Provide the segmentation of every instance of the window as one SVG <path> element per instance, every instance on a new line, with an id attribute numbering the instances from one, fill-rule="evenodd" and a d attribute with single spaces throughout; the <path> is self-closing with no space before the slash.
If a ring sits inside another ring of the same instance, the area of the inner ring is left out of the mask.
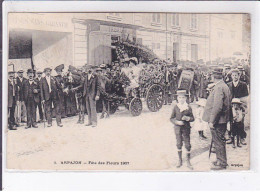
<path id="1" fill-rule="evenodd" d="M 198 29 L 198 21 L 197 14 L 191 14 L 191 29 Z"/>
<path id="2" fill-rule="evenodd" d="M 179 26 L 179 14 L 173 14 L 172 17 L 172 25 L 175 26 Z"/>
<path id="3" fill-rule="evenodd" d="M 109 13 L 110 16 L 116 17 L 120 17 L 120 13 Z"/>
<path id="4" fill-rule="evenodd" d="M 160 13 L 153 13 L 152 16 L 152 22 L 155 23 L 161 23 L 161 20 Z"/>
<path id="5" fill-rule="evenodd" d="M 120 21 L 122 18 L 121 19 L 121 14 L 119 13 L 110 13 L 107 15 L 107 19 Z"/>

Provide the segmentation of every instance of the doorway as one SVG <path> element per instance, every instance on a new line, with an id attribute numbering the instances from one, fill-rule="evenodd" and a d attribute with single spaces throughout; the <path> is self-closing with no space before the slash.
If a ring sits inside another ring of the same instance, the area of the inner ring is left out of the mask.
<path id="1" fill-rule="evenodd" d="M 112 62 L 113 62 L 118 60 L 116 50 L 116 46 L 115 48 L 116 43 L 120 41 L 120 36 L 116 35 L 111 35 L 111 56 Z"/>

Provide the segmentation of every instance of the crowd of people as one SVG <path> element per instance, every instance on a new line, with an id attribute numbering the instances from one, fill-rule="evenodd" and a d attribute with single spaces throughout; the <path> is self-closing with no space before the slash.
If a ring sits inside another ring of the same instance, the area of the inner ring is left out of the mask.
<path id="1" fill-rule="evenodd" d="M 197 130 L 201 138 L 206 139 L 203 133 L 208 127 L 211 131 L 212 141 L 210 148 L 210 153 L 216 153 L 216 161 L 213 162 L 211 170 L 221 170 L 226 169 L 228 165 L 227 163 L 226 144 L 232 144 L 232 148 L 240 147 L 247 144 L 246 143 L 245 139 L 247 135 L 245 129 L 244 121 L 248 108 L 249 82 L 241 81 L 247 76 L 244 72 L 243 67 L 233 68 L 229 65 L 225 65 L 224 67 L 215 67 L 210 73 L 210 80 L 207 89 L 208 93 L 206 98 L 202 98 L 196 103 L 197 107 L 195 110 L 195 114 L 193 114 L 193 110 L 189 104 L 188 95 L 187 91 L 183 90 L 177 90 L 177 103 L 174 107 L 170 120 L 174 124 L 179 160 L 176 168 L 180 168 L 182 165 L 182 146 L 184 142 L 187 153 L 187 167 L 193 170 L 193 168 L 190 162 L 190 152 L 191 148 L 190 137 L 191 122 L 195 120 L 193 128 Z M 250 81 L 248 79 L 244 81 Z"/>
<path id="2" fill-rule="evenodd" d="M 24 123 L 26 123 L 25 128 L 38 128 L 37 123 L 47 122 L 47 127 L 51 127 L 53 118 L 56 118 L 57 126 L 62 127 L 62 119 L 68 117 L 78 115 L 78 124 L 84 124 L 85 113 L 89 116 L 86 126 L 97 127 L 97 101 L 101 107 L 101 119 L 110 115 L 110 108 L 109 103 L 114 96 L 127 98 L 135 88 L 141 87 L 140 83 L 142 69 L 148 69 L 150 64 L 139 63 L 136 57 L 133 57 L 118 61 L 111 62 L 113 64 L 88 65 L 78 68 L 71 66 L 65 73 L 63 64 L 58 66 L 54 69 L 57 75 L 52 77 L 52 68 L 45 68 L 43 72 L 32 69 L 27 69 L 27 78 L 25 78 L 23 70 L 8 72 L 8 124 L 10 130 L 15 130 Z M 225 64 L 216 66 L 196 64 L 188 65 L 155 59 L 151 64 L 158 66 L 163 75 L 164 95 L 164 104 L 166 105 L 176 101 L 171 117 L 171 121 L 174 125 L 177 143 L 179 162 L 177 167 L 182 166 L 182 145 L 184 141 L 187 152 L 187 166 L 192 169 L 190 161 L 190 152 L 191 148 L 190 139 L 190 122 L 194 122 L 193 128 L 197 129 L 200 139 L 206 139 L 207 138 L 203 132 L 210 127 L 213 138 L 211 152 L 216 152 L 217 160 L 214 164 L 214 169 L 225 169 L 227 165 L 225 146 L 226 143 L 231 144 L 235 148 L 245 144 L 246 134 L 244 124 L 244 118 L 247 111 L 247 107 L 246 98 L 249 94 L 249 76 L 242 65 Z M 187 90 L 180 90 L 178 84 L 181 78 L 181 74 L 185 70 L 193 72 L 193 76 L 191 87 Z M 196 104 L 196 112 L 190 107 L 190 103 Z M 224 136 L 228 128 L 228 139 Z"/>

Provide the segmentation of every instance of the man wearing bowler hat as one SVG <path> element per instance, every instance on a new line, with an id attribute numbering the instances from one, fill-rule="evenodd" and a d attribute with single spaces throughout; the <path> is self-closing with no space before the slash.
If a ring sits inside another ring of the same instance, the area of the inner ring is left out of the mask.
<path id="1" fill-rule="evenodd" d="M 39 89 L 38 83 L 34 81 L 34 73 L 33 69 L 29 69 L 28 68 L 27 73 L 29 79 L 24 82 L 23 91 L 23 97 L 25 102 L 27 113 L 27 126 L 25 127 L 26 129 L 29 128 L 33 127 L 34 128 L 38 128 L 36 124 L 36 104 L 40 101 L 38 93 L 40 92 Z"/>
<path id="2" fill-rule="evenodd" d="M 95 66 L 89 67 L 91 66 L 87 66 L 87 73 L 88 73 L 84 81 L 83 90 L 83 96 L 85 99 L 87 112 L 88 114 L 88 124 L 85 125 L 88 126 L 96 127 L 97 123 L 96 103 L 97 100 L 99 100 L 100 93 L 99 88 L 98 78 L 96 74 L 94 72 L 96 68 Z"/>
<path id="3" fill-rule="evenodd" d="M 40 118 L 38 118 L 40 123 L 41 122 L 43 121 L 43 114 L 41 102 L 40 87 L 40 83 L 42 79 L 42 71 L 38 71 L 36 72 L 37 76 L 35 79 L 36 84 L 37 83 L 39 90 L 38 97 L 39 95 L 39 101 L 36 105 L 36 109 L 38 108 Z"/>
<path id="4" fill-rule="evenodd" d="M 18 101 L 18 97 L 19 93 L 18 89 L 18 85 L 17 85 L 15 80 L 14 79 L 15 73 L 14 71 L 10 71 L 9 73 L 8 71 L 8 112 L 9 116 L 8 121 L 9 129 L 12 130 L 16 130 L 15 121 L 15 108 Z"/>
<path id="5" fill-rule="evenodd" d="M 42 103 L 44 107 L 48 124 L 47 127 L 51 127 L 52 125 L 52 116 L 51 112 L 53 106 L 56 114 L 56 118 L 57 126 L 61 127 L 63 126 L 61 123 L 61 115 L 60 100 L 58 94 L 58 90 L 60 90 L 61 89 L 59 84 L 57 82 L 56 78 L 50 75 L 52 70 L 51 68 L 46 68 L 45 67 L 44 72 L 46 76 L 42 79 L 40 86 L 41 84 L 41 97 Z"/>
<path id="6" fill-rule="evenodd" d="M 19 70 L 17 73 L 18 77 L 17 75 L 17 83 L 19 91 L 18 106 L 17 116 L 17 120 L 18 124 L 22 122 L 25 122 L 26 118 L 26 108 L 25 103 L 23 97 L 23 87 L 24 83 L 27 79 L 23 76 L 24 71 L 23 70 Z"/>
<path id="7" fill-rule="evenodd" d="M 215 68 L 213 72 L 213 78 L 214 85 L 211 91 L 207 100 L 202 119 L 208 123 L 211 130 L 213 144 L 216 150 L 216 155 L 217 161 L 213 162 L 212 170 L 221 170 L 226 169 L 227 165 L 226 147 L 225 136 L 224 136 L 227 129 L 227 124 L 230 120 L 231 102 L 231 94 L 229 88 L 223 79 L 223 69 L 219 68 Z"/>

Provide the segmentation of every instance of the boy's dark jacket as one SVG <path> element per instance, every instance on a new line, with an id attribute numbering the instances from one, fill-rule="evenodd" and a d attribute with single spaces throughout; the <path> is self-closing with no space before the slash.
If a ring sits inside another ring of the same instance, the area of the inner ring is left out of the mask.
<path id="1" fill-rule="evenodd" d="M 190 128 L 190 122 L 193 122 L 194 120 L 194 118 L 191 107 L 189 106 L 188 105 L 188 109 L 183 111 L 184 112 L 180 112 L 180 110 L 178 106 L 176 104 L 173 109 L 173 111 L 170 119 L 173 124 L 176 125 L 175 123 L 176 119 L 178 121 L 182 121 L 184 122 L 184 127 L 186 128 Z M 191 118 L 190 119 L 189 121 L 183 121 L 182 119 L 183 116 L 187 116 Z"/>

